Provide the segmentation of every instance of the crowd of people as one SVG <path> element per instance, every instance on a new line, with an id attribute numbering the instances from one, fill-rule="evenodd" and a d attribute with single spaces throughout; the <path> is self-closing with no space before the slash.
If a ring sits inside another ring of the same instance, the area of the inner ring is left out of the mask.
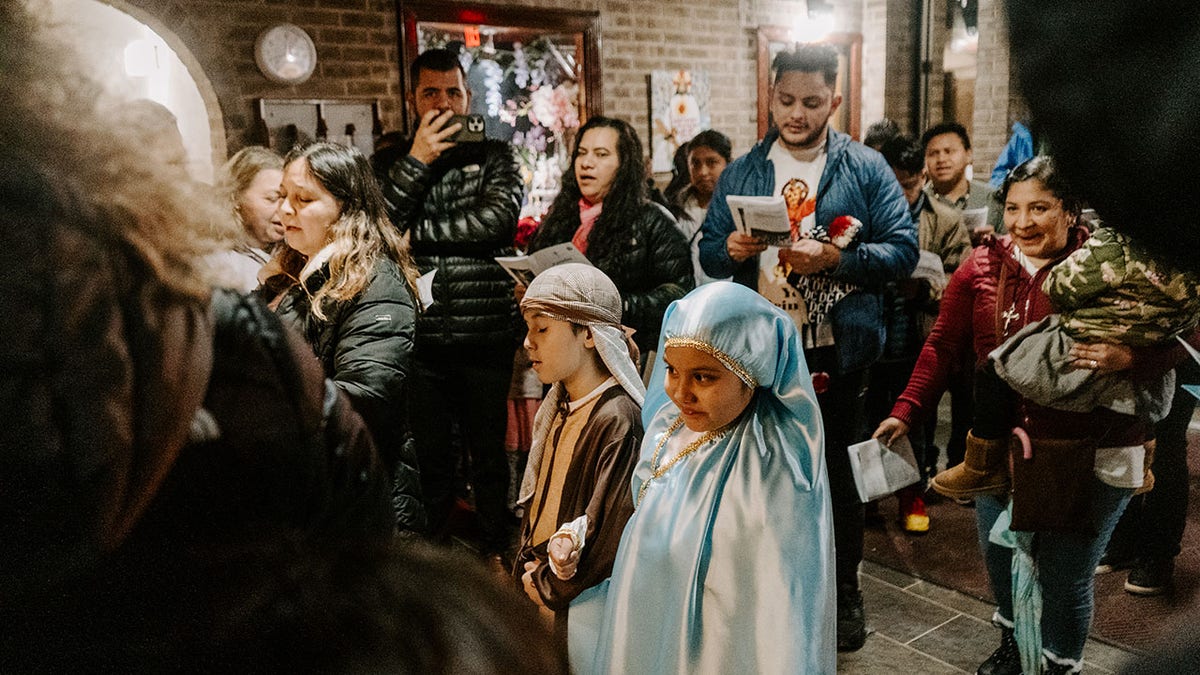
<path id="1" fill-rule="evenodd" d="M 678 149 L 675 180 L 658 203 L 647 189 L 642 143 L 627 121 L 592 115 L 574 136 L 561 189 L 529 240 L 517 236 L 524 186 L 511 148 L 503 141 L 455 142 L 472 95 L 457 53 L 431 48 L 413 61 L 408 83 L 415 130 L 369 158 L 352 147 L 321 141 L 277 152 L 253 145 L 230 156 L 215 187 L 198 184 L 145 128 L 106 124 L 121 106 L 81 74 L 17 0 L 0 0 L 0 91 L 6 94 L 0 150 L 6 292 L 4 471 L 0 471 L 0 619 L 3 662 L 33 669 L 207 669 L 518 673 L 835 673 L 838 651 L 860 650 L 868 636 L 859 574 L 867 515 L 847 448 L 873 436 L 887 446 L 909 436 L 921 481 L 898 492 L 902 529 L 921 534 L 933 527 L 924 501 L 935 493 L 972 505 L 1002 642 L 978 670 L 986 675 L 1079 672 L 1093 609 L 1093 572 L 1132 567 L 1126 589 L 1148 595 L 1169 587 L 1186 505 L 1186 426 L 1196 402 L 1178 387 L 1195 375 L 1175 337 L 1199 343 L 1200 277 L 1154 257 L 1129 236 L 1081 220 L 1082 200 L 1049 157 L 1015 142 L 996 187 L 970 179 L 971 138 L 959 123 L 938 123 L 914 139 L 885 119 L 860 143 L 830 125 L 839 105 L 837 52 L 821 44 L 800 44 L 775 58 L 768 134 L 739 157 L 725 134 L 705 129 Z M 523 286 L 494 259 L 569 243 L 589 262 L 554 265 Z M 729 203 L 736 196 L 777 198 L 788 215 L 783 237 L 745 230 Z M 953 397 L 945 465 L 933 438 L 940 398 Z M 537 414 L 517 414 L 509 390 L 534 376 Z M 505 444 L 528 452 L 514 474 Z"/>

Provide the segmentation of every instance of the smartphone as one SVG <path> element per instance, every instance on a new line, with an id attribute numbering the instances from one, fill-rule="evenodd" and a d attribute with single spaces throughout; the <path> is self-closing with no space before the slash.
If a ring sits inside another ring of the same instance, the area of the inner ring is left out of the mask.
<path id="1" fill-rule="evenodd" d="M 456 123 L 461 124 L 461 129 L 448 139 L 454 142 L 459 143 L 482 142 L 485 137 L 485 119 L 482 115 L 476 114 L 468 115 L 454 115 L 447 123 L 447 127 Z"/>

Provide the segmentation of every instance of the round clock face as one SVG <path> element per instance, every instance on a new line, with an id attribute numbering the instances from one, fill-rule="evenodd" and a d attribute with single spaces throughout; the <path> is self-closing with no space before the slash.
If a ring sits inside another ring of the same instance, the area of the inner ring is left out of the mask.
<path id="1" fill-rule="evenodd" d="M 315 70 L 317 58 L 315 46 L 308 34 L 301 28 L 292 24 L 282 23 L 270 27 L 263 31 L 257 39 L 255 53 L 258 66 L 267 78 L 277 82 L 289 84 L 298 84 L 307 80 Z"/>

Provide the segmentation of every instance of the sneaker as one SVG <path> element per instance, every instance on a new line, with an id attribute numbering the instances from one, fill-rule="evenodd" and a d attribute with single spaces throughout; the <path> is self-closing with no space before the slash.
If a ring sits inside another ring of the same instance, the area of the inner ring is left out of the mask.
<path id="1" fill-rule="evenodd" d="M 862 595 L 859 590 L 848 586 L 838 588 L 837 599 L 837 651 L 856 651 L 864 645 L 867 633 L 865 623 Z"/>
<path id="2" fill-rule="evenodd" d="M 1162 594 L 1170 587 L 1172 578 L 1174 563 L 1173 557 L 1165 559 L 1152 559 L 1139 563 L 1132 567 L 1123 588 L 1129 593 L 1138 596 L 1153 596 Z"/>
<path id="3" fill-rule="evenodd" d="M 923 498 L 920 494 L 906 493 L 901 493 L 900 500 L 900 517 L 903 528 L 907 533 L 922 534 L 929 532 L 930 521 Z"/>
<path id="4" fill-rule="evenodd" d="M 1132 568 L 1136 562 L 1136 558 L 1125 554 L 1111 551 L 1106 551 L 1102 556 L 1093 573 L 1099 575 Z"/>

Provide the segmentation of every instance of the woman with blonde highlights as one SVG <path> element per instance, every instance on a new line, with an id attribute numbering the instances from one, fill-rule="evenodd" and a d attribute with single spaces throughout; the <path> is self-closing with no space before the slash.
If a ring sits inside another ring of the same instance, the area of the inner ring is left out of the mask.
<path id="1" fill-rule="evenodd" d="M 382 195 L 367 159 L 356 149 L 329 143 L 320 143 L 288 153 L 284 167 L 279 212 L 286 244 L 270 265 L 281 272 L 268 281 L 267 287 L 278 288 L 281 280 L 288 285 L 278 307 L 279 314 L 296 326 L 312 346 L 326 373 L 349 397 L 366 422 L 393 477 L 393 501 L 401 530 L 423 528 L 425 515 L 419 498 L 416 464 L 408 438 L 406 382 L 410 369 L 416 314 L 414 294 L 416 273 L 405 241 L 387 219 Z"/>
<path id="2" fill-rule="evenodd" d="M 213 265 L 229 274 L 226 283 L 247 292 L 257 288 L 259 271 L 269 259 L 270 254 L 283 238 L 284 230 L 278 214 L 280 184 L 282 177 L 283 159 L 272 150 L 261 146 L 248 146 L 233 154 L 221 169 L 217 185 L 218 194 L 224 199 L 230 210 L 232 228 L 239 233 L 231 249 L 211 258 Z"/>

